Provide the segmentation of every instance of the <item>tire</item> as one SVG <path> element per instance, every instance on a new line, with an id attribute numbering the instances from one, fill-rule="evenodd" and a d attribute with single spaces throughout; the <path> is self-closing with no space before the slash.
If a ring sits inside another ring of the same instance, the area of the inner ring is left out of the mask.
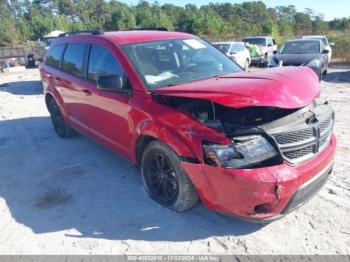
<path id="1" fill-rule="evenodd" d="M 329 69 L 327 69 L 323 71 L 323 76 L 327 74 L 328 70 Z"/>
<path id="2" fill-rule="evenodd" d="M 141 165 L 141 171 L 143 183 L 146 191 L 151 198 L 160 204 L 168 208 L 179 212 L 183 212 L 190 209 L 195 206 L 198 200 L 198 196 L 192 183 L 184 171 L 180 166 L 181 160 L 174 151 L 167 146 L 158 141 L 152 141 L 147 146 L 142 154 Z"/>
<path id="3" fill-rule="evenodd" d="M 268 67 L 269 62 L 268 59 L 268 54 L 265 54 L 263 63 L 263 67 Z"/>
<path id="4" fill-rule="evenodd" d="M 51 116 L 51 120 L 55 131 L 58 136 L 62 138 L 67 138 L 72 137 L 76 135 L 76 131 L 64 122 L 64 118 L 63 117 L 60 109 L 58 105 L 54 99 L 51 99 L 49 103 L 49 111 Z"/>

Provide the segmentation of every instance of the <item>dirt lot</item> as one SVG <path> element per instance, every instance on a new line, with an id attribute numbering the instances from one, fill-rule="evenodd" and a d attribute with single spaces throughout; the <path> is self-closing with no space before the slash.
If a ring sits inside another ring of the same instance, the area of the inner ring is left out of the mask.
<path id="1" fill-rule="evenodd" d="M 188 213 L 178 214 L 158 205 L 147 197 L 142 188 L 139 172 L 128 162 L 81 135 L 73 139 L 63 140 L 55 136 L 44 102 L 38 71 L 32 70 L 10 75 L 0 74 L 0 254 L 139 254 L 143 253 L 152 254 L 303 254 L 350 254 L 350 158 L 350 68 L 346 69 L 331 69 L 322 83 L 322 93 L 332 104 L 337 114 L 335 129 L 338 140 L 338 148 L 334 173 L 320 193 L 306 205 L 279 221 L 263 226 L 221 216 L 206 209 L 201 203 Z"/>

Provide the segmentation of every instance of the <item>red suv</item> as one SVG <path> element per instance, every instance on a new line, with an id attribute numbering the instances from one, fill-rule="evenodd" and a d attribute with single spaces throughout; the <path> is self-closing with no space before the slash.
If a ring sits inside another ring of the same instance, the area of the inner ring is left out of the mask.
<path id="1" fill-rule="evenodd" d="M 95 32 L 62 36 L 53 42 L 40 69 L 45 95 L 46 104 L 51 116 L 54 129 L 61 138 L 72 137 L 76 129 L 128 159 L 140 168 L 145 188 L 151 198 L 165 206 L 180 212 L 190 209 L 200 199 L 207 207 L 216 211 L 246 219 L 258 221 L 268 221 L 282 216 L 309 200 L 323 185 L 331 173 L 336 142 L 333 132 L 334 114 L 327 102 L 319 101 L 320 90 L 318 78 L 311 69 L 304 67 L 291 67 L 268 69 L 256 72 L 245 72 L 235 63 L 210 44 L 195 36 L 186 33 L 144 30 L 131 30 L 106 33 Z"/>

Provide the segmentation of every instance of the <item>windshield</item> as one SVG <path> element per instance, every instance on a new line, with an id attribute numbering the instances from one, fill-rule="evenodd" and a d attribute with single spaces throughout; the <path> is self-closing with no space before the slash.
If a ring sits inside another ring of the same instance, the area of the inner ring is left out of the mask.
<path id="1" fill-rule="evenodd" d="M 243 39 L 243 42 L 247 42 L 252 45 L 259 45 L 264 46 L 266 45 L 266 41 L 265 38 L 250 38 L 246 39 Z"/>
<path id="2" fill-rule="evenodd" d="M 282 48 L 280 52 L 282 54 L 308 54 L 319 53 L 320 51 L 320 42 L 316 41 L 292 41 L 294 42 L 289 42 L 285 44 Z"/>
<path id="3" fill-rule="evenodd" d="M 213 44 L 214 46 L 224 53 L 227 53 L 229 51 L 230 45 L 231 44 Z"/>
<path id="4" fill-rule="evenodd" d="M 233 73 L 242 71 L 242 69 L 216 48 L 201 39 L 176 39 L 174 40 L 167 40 L 129 44 L 120 47 L 128 57 L 145 84 L 146 88 L 150 90 L 154 88 L 167 86 L 194 81 L 228 73 Z"/>

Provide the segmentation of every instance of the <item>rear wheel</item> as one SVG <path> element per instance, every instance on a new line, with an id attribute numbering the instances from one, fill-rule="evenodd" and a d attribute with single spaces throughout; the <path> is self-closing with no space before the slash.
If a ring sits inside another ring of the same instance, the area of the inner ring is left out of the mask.
<path id="1" fill-rule="evenodd" d="M 69 126 L 64 122 L 64 119 L 60 109 L 58 105 L 54 99 L 50 99 L 52 100 L 49 103 L 49 111 L 51 116 L 51 120 L 56 133 L 59 137 L 64 138 L 68 138 L 74 136 L 77 132 Z"/>
<path id="2" fill-rule="evenodd" d="M 162 205 L 178 212 L 183 212 L 193 207 L 198 202 L 198 196 L 194 187 L 189 178 L 180 166 L 180 160 L 176 153 L 167 146 L 158 141 L 154 141 L 149 143 L 142 155 L 141 166 L 142 177 L 145 189 L 151 198 Z"/>

